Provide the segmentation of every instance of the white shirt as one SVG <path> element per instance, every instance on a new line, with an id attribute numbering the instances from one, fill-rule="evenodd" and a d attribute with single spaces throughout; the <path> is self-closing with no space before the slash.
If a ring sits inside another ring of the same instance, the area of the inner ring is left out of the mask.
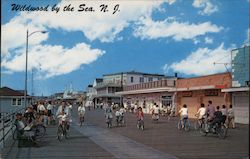
<path id="1" fill-rule="evenodd" d="M 45 111 L 45 109 L 44 105 L 40 104 L 39 104 L 37 108 L 38 111 Z"/>
<path id="2" fill-rule="evenodd" d="M 159 107 L 156 107 L 155 105 L 154 110 L 154 114 L 159 114 Z"/>
<path id="3" fill-rule="evenodd" d="M 181 108 L 179 112 L 181 115 L 182 116 L 188 116 L 188 109 L 186 108 Z"/>
<path id="4" fill-rule="evenodd" d="M 221 109 L 222 115 L 225 115 L 226 117 L 227 113 L 227 109 L 225 108 L 223 108 Z"/>
<path id="5" fill-rule="evenodd" d="M 48 110 L 52 110 L 53 108 L 54 107 L 50 104 L 48 104 L 47 107 Z"/>
<path id="6" fill-rule="evenodd" d="M 84 116 L 85 112 L 85 107 L 83 106 L 79 106 L 78 109 L 78 113 L 83 114 Z"/>
<path id="7" fill-rule="evenodd" d="M 206 108 L 202 107 L 200 108 L 199 109 L 197 113 L 199 116 L 198 118 L 200 119 L 204 116 L 206 112 Z"/>

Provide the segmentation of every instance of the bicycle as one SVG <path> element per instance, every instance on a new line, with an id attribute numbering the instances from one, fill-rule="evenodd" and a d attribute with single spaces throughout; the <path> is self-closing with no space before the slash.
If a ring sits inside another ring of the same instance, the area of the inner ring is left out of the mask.
<path id="1" fill-rule="evenodd" d="M 222 123 L 215 123 L 214 127 L 211 127 L 211 122 L 206 121 L 207 125 L 207 126 L 202 129 L 202 131 L 204 134 L 204 136 L 208 136 L 206 135 L 210 133 L 215 134 L 217 134 L 220 139 L 225 139 L 227 135 L 227 131 L 228 129 L 226 125 L 221 122 Z"/>
<path id="2" fill-rule="evenodd" d="M 66 121 L 60 121 L 62 122 L 58 125 L 57 136 L 58 140 L 61 141 L 62 141 L 63 137 L 65 137 L 65 139 L 68 139 L 68 132 L 67 131 L 68 125 Z"/>
<path id="3" fill-rule="evenodd" d="M 107 127 L 110 128 L 112 127 L 112 118 L 108 116 L 106 119 Z"/>
<path id="4" fill-rule="evenodd" d="M 34 139 L 39 139 L 45 136 L 46 131 L 46 127 L 42 124 L 34 124 L 33 126 L 32 124 L 30 130 L 24 130 L 22 131 L 15 129 L 12 135 L 13 139 L 16 140 L 17 140 L 23 135 L 27 137 L 26 133 L 24 132 L 32 132 L 32 136 L 34 136 Z"/>
<path id="5" fill-rule="evenodd" d="M 143 132 L 144 128 L 144 121 L 141 119 L 140 118 L 137 122 L 137 128 L 142 130 Z"/>
<path id="6" fill-rule="evenodd" d="M 182 130 L 189 131 L 190 129 L 190 123 L 188 119 L 188 117 L 186 117 L 181 120 L 179 120 L 177 124 L 178 130 Z M 183 121 L 183 125 L 182 123 Z"/>
<path id="7" fill-rule="evenodd" d="M 205 127 L 205 118 L 203 118 L 199 119 L 198 116 L 199 115 L 194 115 L 198 118 L 197 119 L 194 124 L 194 128 L 195 130 L 199 130 L 201 133 L 202 131 Z"/>

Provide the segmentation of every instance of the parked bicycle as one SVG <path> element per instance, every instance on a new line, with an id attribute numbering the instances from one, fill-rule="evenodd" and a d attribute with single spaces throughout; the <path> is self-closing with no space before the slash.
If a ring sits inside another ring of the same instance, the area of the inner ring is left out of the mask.
<path id="1" fill-rule="evenodd" d="M 45 136 L 46 130 L 45 126 L 42 124 L 39 124 L 31 126 L 30 130 L 22 130 L 24 131 L 17 130 L 17 128 L 14 130 L 13 135 L 13 139 L 16 140 L 20 137 L 22 136 L 24 137 L 28 137 L 29 135 L 27 134 L 32 134 L 32 137 L 34 134 L 34 140 L 37 139 L 39 139 Z"/>

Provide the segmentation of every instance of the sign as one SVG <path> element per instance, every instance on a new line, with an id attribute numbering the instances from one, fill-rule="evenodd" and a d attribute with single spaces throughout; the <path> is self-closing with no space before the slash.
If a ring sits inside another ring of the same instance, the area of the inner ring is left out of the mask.
<path id="1" fill-rule="evenodd" d="M 205 90 L 205 96 L 218 96 L 218 90 L 216 89 L 212 89 L 214 90 Z"/>
<path id="2" fill-rule="evenodd" d="M 192 91 L 185 91 L 183 92 L 182 93 L 182 97 L 192 97 Z"/>

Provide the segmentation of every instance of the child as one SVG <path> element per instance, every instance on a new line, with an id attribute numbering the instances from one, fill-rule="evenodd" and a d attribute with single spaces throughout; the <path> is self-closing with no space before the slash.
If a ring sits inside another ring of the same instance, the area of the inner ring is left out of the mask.
<path id="1" fill-rule="evenodd" d="M 182 128 L 184 128 L 184 124 L 183 119 L 187 118 L 186 119 L 188 118 L 188 109 L 186 103 L 185 105 L 184 103 L 183 108 L 181 108 L 179 112 L 181 119 L 180 118 L 181 122 Z"/>
<path id="2" fill-rule="evenodd" d="M 137 126 L 139 129 L 142 125 L 143 130 L 144 128 L 144 114 L 141 107 L 139 107 L 137 113 L 136 112 L 137 116 Z"/>

